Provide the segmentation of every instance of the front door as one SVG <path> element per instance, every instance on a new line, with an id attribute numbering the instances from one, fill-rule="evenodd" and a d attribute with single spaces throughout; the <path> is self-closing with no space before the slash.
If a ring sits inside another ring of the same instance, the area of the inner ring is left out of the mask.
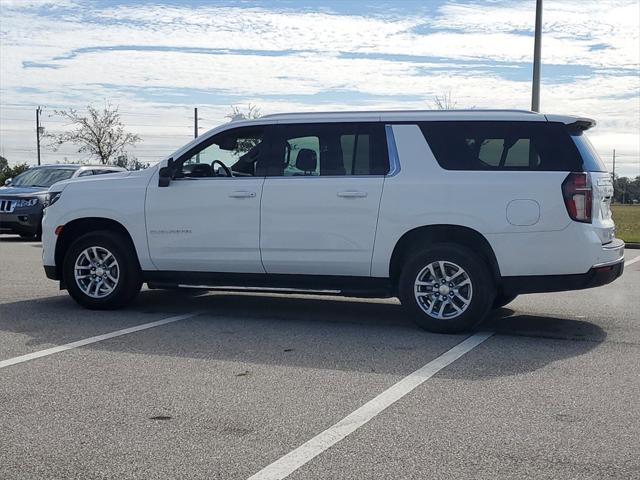
<path id="1" fill-rule="evenodd" d="M 156 182 L 149 185 L 146 200 L 147 237 L 152 261 L 159 270 L 180 271 L 265 273 L 260 260 L 259 240 L 260 218 L 260 202 L 264 180 L 261 164 L 263 159 L 265 127 L 241 127 L 220 133 L 206 140 L 180 158 L 176 159 L 177 173 L 168 187 L 159 187 Z"/>
<path id="2" fill-rule="evenodd" d="M 383 125 L 375 123 L 283 124 L 277 127 L 271 151 L 276 169 L 270 170 L 263 188 L 260 241 L 263 265 L 268 273 L 362 276 L 370 276 L 371 261 L 384 176 L 388 171 L 388 157 Z"/>

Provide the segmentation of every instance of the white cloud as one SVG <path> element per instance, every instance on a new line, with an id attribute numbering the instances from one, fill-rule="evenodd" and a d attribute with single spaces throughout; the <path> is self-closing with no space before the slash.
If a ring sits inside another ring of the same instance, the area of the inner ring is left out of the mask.
<path id="1" fill-rule="evenodd" d="M 25 159 L 28 152 L 19 153 L 16 146 L 33 143 L 32 112 L 3 109 L 10 104 L 80 106 L 107 98 L 136 113 L 125 119 L 146 138 L 139 150 L 152 155 L 189 138 L 189 109 L 183 105 L 199 102 L 211 125 L 222 120 L 229 104 L 243 98 L 263 106 L 263 111 L 356 108 L 428 108 L 434 95 L 451 90 L 460 106 L 526 108 L 529 104 L 530 84 L 511 75 L 499 75 L 495 61 L 515 72 L 530 60 L 534 41 L 521 31 L 533 29 L 532 2 L 447 3 L 430 19 L 414 15 L 380 17 L 239 8 L 194 8 L 148 5 L 95 9 L 90 2 L 74 9 L 65 9 L 63 1 L 51 10 L 55 15 L 40 15 L 46 1 L 11 2 L 2 0 L 0 107 L 1 146 L 10 159 Z M 618 142 L 639 155 L 640 107 L 640 77 L 639 4 L 635 1 L 614 0 L 609 2 L 545 2 L 543 51 L 543 109 L 551 112 L 580 114 L 597 118 L 600 124 L 593 134 L 597 147 L 607 150 Z M 581 75 L 560 81 L 546 73 L 548 64 L 581 67 Z M 149 94 L 156 89 L 171 89 L 175 103 L 162 106 Z M 48 64 L 50 68 L 25 68 L 24 63 Z M 345 95 L 346 90 L 370 96 L 349 98 Z M 210 49 L 213 53 L 195 53 L 193 49 Z M 24 114 L 24 121 L 10 120 Z M 185 131 L 171 126 L 185 124 Z M 130 45 L 130 50 L 112 49 Z M 476 62 L 463 66 L 468 59 Z"/>

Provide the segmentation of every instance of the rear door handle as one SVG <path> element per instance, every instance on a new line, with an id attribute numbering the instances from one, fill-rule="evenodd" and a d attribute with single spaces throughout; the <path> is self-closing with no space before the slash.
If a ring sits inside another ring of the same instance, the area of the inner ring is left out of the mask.
<path id="1" fill-rule="evenodd" d="M 228 197 L 235 198 L 252 198 L 256 196 L 256 192 L 242 191 L 236 191 L 229 193 Z"/>
<path id="2" fill-rule="evenodd" d="M 361 191 L 342 191 L 337 193 L 338 197 L 349 198 L 363 198 L 367 196 L 367 192 Z"/>

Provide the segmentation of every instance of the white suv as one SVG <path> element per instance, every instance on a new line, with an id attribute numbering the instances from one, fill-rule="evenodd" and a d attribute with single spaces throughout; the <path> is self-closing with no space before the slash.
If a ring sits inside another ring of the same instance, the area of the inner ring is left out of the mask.
<path id="1" fill-rule="evenodd" d="M 609 205 L 612 193 L 611 178 L 583 133 L 595 123 L 589 119 L 514 111 L 465 111 L 359 112 L 283 114 L 225 124 L 192 141 L 156 166 L 143 171 L 63 182 L 52 186 L 43 224 L 43 259 L 47 277 L 59 280 L 77 302 L 91 309 L 119 308 L 133 299 L 145 281 L 152 289 L 184 286 L 286 292 L 308 292 L 370 297 L 397 296 L 422 326 L 432 331 L 455 332 L 473 327 L 492 309 L 509 303 L 517 294 L 578 289 L 607 284 L 623 274 L 624 242 L 615 238 Z"/>

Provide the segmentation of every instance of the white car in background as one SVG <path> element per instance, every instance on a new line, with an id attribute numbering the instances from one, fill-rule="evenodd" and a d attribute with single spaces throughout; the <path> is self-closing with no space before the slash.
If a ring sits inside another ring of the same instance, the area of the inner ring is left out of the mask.
<path id="1" fill-rule="evenodd" d="M 456 332 L 473 327 L 493 309 L 509 302 L 518 294 L 579 289 L 606 284 L 623 274 L 624 242 L 615 238 L 609 205 L 613 191 L 610 177 L 583 133 L 595 124 L 591 119 L 516 111 L 467 111 L 407 111 L 280 114 L 223 125 L 192 141 L 156 166 L 143 171 L 62 182 L 51 188 L 43 225 L 43 259 L 47 277 L 59 280 L 77 302 L 93 310 L 123 307 L 135 297 L 144 281 L 153 289 L 193 285 L 215 288 L 325 293 L 369 297 L 397 296 L 422 327 L 439 332 Z"/>

